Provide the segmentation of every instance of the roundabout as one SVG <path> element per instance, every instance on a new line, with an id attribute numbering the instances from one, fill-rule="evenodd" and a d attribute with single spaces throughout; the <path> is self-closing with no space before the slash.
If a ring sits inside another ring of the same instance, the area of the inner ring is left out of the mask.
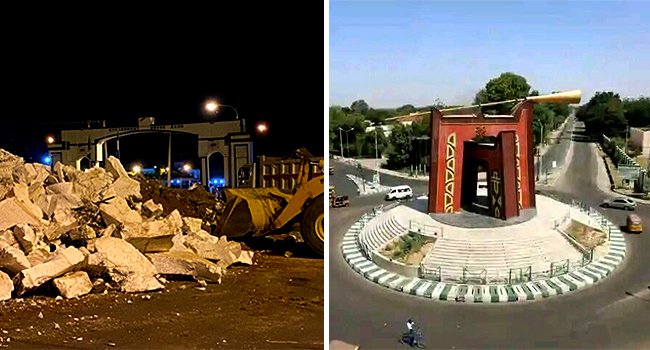
<path id="1" fill-rule="evenodd" d="M 592 208 L 608 220 L 613 244 L 617 234 L 625 237 L 615 245 L 625 248 L 624 257 L 609 273 L 590 287 L 578 285 L 573 292 L 570 284 L 563 288 L 563 295 L 553 295 L 549 289 L 549 297 L 521 302 L 517 293 L 517 302 L 475 302 L 465 298 L 464 302 L 456 302 L 457 291 L 450 302 L 426 297 L 419 286 L 413 294 L 381 285 L 368 279 L 351 267 L 346 258 L 352 252 L 354 237 L 371 219 L 369 213 L 384 203 L 382 196 L 350 197 L 350 208 L 330 210 L 329 224 L 329 338 L 359 345 L 361 349 L 394 349 L 400 346 L 395 340 L 405 329 L 405 321 L 411 318 L 419 325 L 426 340 L 427 348 L 444 349 L 586 349 L 650 349 L 650 334 L 647 330 L 650 312 L 650 268 L 647 263 L 650 259 L 650 237 L 647 231 L 640 234 L 619 233 L 629 212 L 599 207 L 603 200 L 611 198 L 606 169 L 593 144 L 579 141 L 572 142 L 570 137 L 562 137 L 549 151 L 551 159 L 569 154 L 563 174 L 551 187 L 540 188 L 541 192 L 570 205 L 572 198 Z M 381 182 L 392 185 L 408 184 L 417 192 L 424 188 L 426 182 L 392 177 L 384 175 Z M 337 164 L 341 172 L 331 178 L 337 187 L 354 186 L 342 173 L 348 171 L 357 173 L 355 168 Z M 635 212 L 645 223 L 650 222 L 650 206 L 639 203 Z M 426 280 L 425 283 L 450 283 Z M 577 123 L 576 132 L 580 132 L 581 125 Z M 370 169 L 365 176 L 373 175 Z"/>
<path id="2" fill-rule="evenodd" d="M 614 271 L 625 257 L 625 241 L 620 229 L 596 211 L 578 203 L 571 206 L 538 194 L 538 209 L 549 211 L 554 209 L 557 218 L 539 215 L 529 221 L 498 229 L 461 229 L 440 223 L 417 211 L 404 206 L 399 206 L 385 210 L 374 210 L 363 215 L 345 232 L 341 249 L 344 259 L 352 269 L 368 280 L 396 291 L 440 301 L 487 303 L 530 301 L 568 293 L 598 283 Z M 396 241 L 403 242 L 405 237 L 429 241 L 430 249 L 419 261 L 404 263 L 387 256 L 385 247 Z M 595 229 L 607 238 L 592 252 L 574 240 L 561 228 L 581 225 L 586 228 Z"/>

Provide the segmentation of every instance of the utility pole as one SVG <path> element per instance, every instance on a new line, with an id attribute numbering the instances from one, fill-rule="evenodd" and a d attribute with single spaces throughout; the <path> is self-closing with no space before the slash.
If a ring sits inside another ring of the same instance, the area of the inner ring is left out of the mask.
<path id="1" fill-rule="evenodd" d="M 167 187 L 171 187 L 171 146 L 172 136 L 170 131 L 168 141 L 168 151 L 167 170 Z"/>
<path id="2" fill-rule="evenodd" d="M 344 157 L 343 151 L 342 134 L 342 129 L 341 127 L 337 128 L 339 129 L 340 137 L 340 143 L 341 157 Z"/>
<path id="3" fill-rule="evenodd" d="M 379 168 L 378 151 L 377 132 L 377 126 L 375 126 L 375 140 L 376 158 L 376 168 L 377 184 L 379 184 Z"/>
<path id="4" fill-rule="evenodd" d="M 625 155 L 627 155 L 628 136 L 629 132 L 629 126 L 626 126 L 625 140 L 624 149 Z"/>

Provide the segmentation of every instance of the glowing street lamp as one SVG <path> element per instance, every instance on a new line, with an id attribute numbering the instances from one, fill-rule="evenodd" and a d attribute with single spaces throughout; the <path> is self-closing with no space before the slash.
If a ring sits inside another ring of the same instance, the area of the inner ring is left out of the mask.
<path id="1" fill-rule="evenodd" d="M 214 100 L 209 100 L 205 103 L 204 107 L 208 112 L 213 113 L 218 113 L 218 110 L 222 107 L 226 107 L 231 108 L 234 110 L 236 119 L 239 119 L 238 113 L 234 106 L 230 106 L 232 105 L 221 104 Z"/>
<path id="2" fill-rule="evenodd" d="M 49 144 L 53 144 L 55 142 L 55 138 L 53 136 L 49 135 L 46 138 L 46 142 Z"/>
<path id="3" fill-rule="evenodd" d="M 133 165 L 131 171 L 132 169 L 132 172 L 137 174 L 141 172 L 142 171 L 142 167 L 141 166 L 136 164 L 137 165 Z"/>
<path id="4" fill-rule="evenodd" d="M 192 169 L 191 165 L 190 165 L 186 163 L 186 164 L 183 165 L 183 170 L 186 172 L 190 172 Z"/>
<path id="5" fill-rule="evenodd" d="M 256 128 L 257 132 L 261 134 L 265 134 L 268 130 L 268 126 L 265 122 L 261 122 L 257 124 Z"/>

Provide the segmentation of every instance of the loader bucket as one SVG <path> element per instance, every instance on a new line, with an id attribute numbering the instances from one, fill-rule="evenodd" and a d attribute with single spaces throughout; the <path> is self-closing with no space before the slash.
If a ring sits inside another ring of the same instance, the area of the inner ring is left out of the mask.
<path id="1" fill-rule="evenodd" d="M 250 233 L 256 236 L 262 235 L 276 229 L 273 226 L 274 219 L 277 215 L 285 206 L 287 202 L 292 196 L 284 193 L 275 188 L 241 188 L 237 189 L 224 189 L 226 197 L 226 205 L 219 223 L 219 235 L 224 235 L 228 237 L 237 237 L 246 235 Z"/>

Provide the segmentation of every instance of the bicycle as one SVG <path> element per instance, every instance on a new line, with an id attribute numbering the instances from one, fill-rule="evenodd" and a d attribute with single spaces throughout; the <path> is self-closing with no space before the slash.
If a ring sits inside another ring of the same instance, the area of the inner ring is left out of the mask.
<path id="1" fill-rule="evenodd" d="M 424 349 L 425 345 L 421 342 L 423 338 L 422 333 L 418 330 L 414 332 L 415 339 L 415 343 L 413 346 L 409 345 L 409 343 L 411 335 L 409 332 L 404 332 L 401 337 L 399 341 L 402 344 L 407 345 L 411 347 L 415 347 L 422 349 Z"/>

